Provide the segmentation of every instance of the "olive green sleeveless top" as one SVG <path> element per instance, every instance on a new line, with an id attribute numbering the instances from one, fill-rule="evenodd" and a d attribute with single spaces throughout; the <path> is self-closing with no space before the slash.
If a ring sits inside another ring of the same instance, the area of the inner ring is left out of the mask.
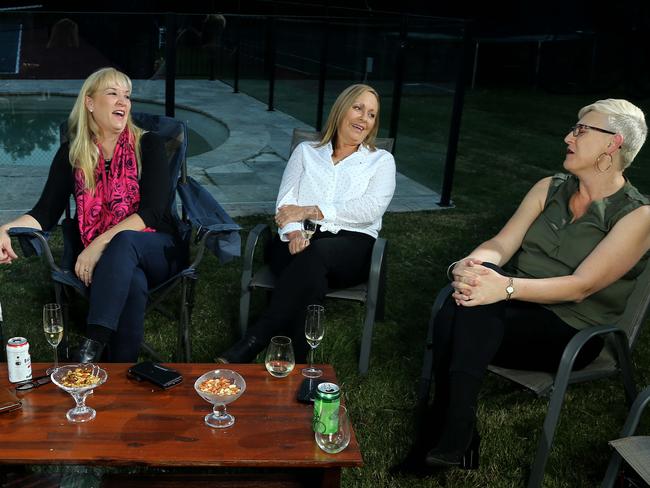
<path id="1" fill-rule="evenodd" d="M 578 190 L 579 182 L 574 175 L 556 174 L 552 179 L 543 211 L 529 228 L 518 251 L 505 267 L 506 271 L 516 277 L 529 278 L 543 278 L 570 275 L 592 251 L 621 218 L 642 205 L 649 205 L 649 200 L 627 181 L 624 186 L 614 194 L 601 200 L 592 202 L 585 214 L 572 223 L 573 216 L 569 208 L 569 198 Z M 579 329 L 592 325 L 614 323 L 623 312 L 628 298 L 634 287 L 636 279 L 644 269 L 648 255 L 646 254 L 627 274 L 607 287 L 591 295 L 580 303 L 568 302 L 543 306 L 551 310 L 569 325 Z"/>

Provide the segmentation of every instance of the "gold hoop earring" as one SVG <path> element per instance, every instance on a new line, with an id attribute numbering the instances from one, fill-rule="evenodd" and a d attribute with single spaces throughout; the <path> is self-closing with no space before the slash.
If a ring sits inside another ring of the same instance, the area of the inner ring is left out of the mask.
<path id="1" fill-rule="evenodd" d="M 607 153 L 603 153 L 596 159 L 595 163 L 595 167 L 598 173 L 604 173 L 608 172 L 611 168 L 613 164 L 613 159 L 611 155 Z M 604 169 L 603 170 L 600 166 L 601 160 L 604 156 L 609 158 L 609 165 Z"/>

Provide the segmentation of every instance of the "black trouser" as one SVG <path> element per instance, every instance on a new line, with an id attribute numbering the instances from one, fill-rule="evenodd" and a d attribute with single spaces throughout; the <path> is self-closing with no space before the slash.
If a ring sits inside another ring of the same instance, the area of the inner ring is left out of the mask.
<path id="1" fill-rule="evenodd" d="M 304 334 L 304 324 L 306 308 L 308 304 L 322 304 L 323 300 L 328 288 L 341 288 L 353 286 L 367 280 L 374 238 L 366 234 L 342 230 L 335 234 L 318 230 L 312 238 L 309 246 L 303 251 L 294 255 L 289 254 L 288 243 L 281 241 L 277 235 L 269 250 L 270 266 L 277 279 L 269 307 L 247 333 L 256 336 L 259 342 L 267 344 L 273 335 L 284 334 L 289 335 L 292 339 L 297 362 L 305 362 L 308 347 Z"/>
<path id="2" fill-rule="evenodd" d="M 539 370 L 555 373 L 566 345 L 578 331 L 564 322 L 551 311 L 538 304 L 514 300 L 473 307 L 457 306 L 450 295 L 435 318 L 433 339 L 435 384 L 434 405 L 427 419 L 437 425 L 428 425 L 428 437 L 435 443 L 441 428 L 443 441 L 455 436 L 454 425 L 472 425 L 481 383 L 489 364 L 518 369 Z M 601 338 L 594 338 L 587 342 L 581 350 L 574 364 L 575 369 L 582 369 L 597 357 L 604 344 Z M 501 269 L 493 265 L 485 264 L 503 274 Z"/>

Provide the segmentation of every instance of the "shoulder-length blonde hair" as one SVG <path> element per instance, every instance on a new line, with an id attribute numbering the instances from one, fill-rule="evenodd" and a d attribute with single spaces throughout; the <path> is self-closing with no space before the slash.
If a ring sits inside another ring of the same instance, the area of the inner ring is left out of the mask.
<path id="1" fill-rule="evenodd" d="M 96 185 L 95 176 L 95 170 L 98 163 L 99 151 L 95 141 L 100 134 L 100 130 L 86 106 L 86 97 L 92 97 L 99 91 L 113 84 L 132 91 L 132 83 L 127 75 L 113 68 L 108 67 L 99 69 L 90 75 L 84 82 L 68 119 L 69 159 L 72 167 L 80 169 L 83 173 L 86 189 L 94 190 Z M 140 141 L 143 131 L 134 124 L 130 112 L 127 121 L 127 126 L 134 139 L 138 176 L 141 171 L 141 160 Z"/>
<path id="2" fill-rule="evenodd" d="M 375 124 L 362 143 L 372 151 L 376 150 L 375 141 L 379 127 L 380 98 L 376 90 L 370 86 L 365 84 L 355 84 L 346 88 L 337 98 L 329 114 L 324 132 L 322 138 L 316 147 L 320 147 L 329 143 L 336 144 L 337 130 L 344 116 L 360 95 L 367 91 L 371 93 L 376 97 L 378 106 L 375 119 Z"/>

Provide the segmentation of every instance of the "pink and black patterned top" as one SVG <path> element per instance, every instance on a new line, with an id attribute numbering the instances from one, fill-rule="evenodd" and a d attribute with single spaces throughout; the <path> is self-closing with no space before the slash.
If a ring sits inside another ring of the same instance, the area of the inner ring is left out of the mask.
<path id="1" fill-rule="evenodd" d="M 74 195 L 76 200 L 78 224 L 83 245 L 87 247 L 94 239 L 131 215 L 138 210 L 140 201 L 140 192 L 135 152 L 134 139 L 127 127 L 119 136 L 110 165 L 106 170 L 103 159 L 100 155 L 95 171 L 96 186 L 94 191 L 85 188 L 83 173 L 79 168 L 74 171 L 75 177 Z M 155 233 L 155 229 L 148 227 L 142 231 Z M 101 147 L 98 143 L 101 154 Z"/>
<path id="2" fill-rule="evenodd" d="M 170 191 L 171 187 L 169 169 L 165 153 L 163 139 L 155 133 L 148 132 L 141 137 L 142 170 L 139 180 L 134 163 L 130 173 L 131 163 L 123 163 L 121 170 L 116 167 L 117 163 L 115 153 L 108 174 L 104 172 L 103 160 L 97 170 L 101 175 L 97 178 L 98 186 L 104 183 L 104 198 L 109 199 L 100 207 L 85 198 L 82 206 L 90 210 L 90 226 L 86 237 L 91 239 L 100 234 L 107 222 L 102 219 L 103 225 L 94 226 L 95 214 L 100 214 L 104 210 L 113 210 L 120 220 L 136 212 L 142 219 L 147 227 L 160 232 L 177 235 L 177 227 L 171 215 Z M 73 195 L 78 204 L 76 187 L 77 183 L 75 172 L 69 161 L 69 146 L 67 142 L 62 144 L 54 158 L 45 186 L 37 204 L 27 213 L 37 220 L 44 230 L 50 230 L 56 225 Z M 87 211 L 82 212 L 78 207 L 77 216 L 80 221 L 87 218 Z M 130 174 L 131 178 L 112 179 L 117 173 L 123 176 Z M 131 192 L 120 192 L 120 188 L 124 188 L 125 184 L 130 187 Z M 129 204 L 131 208 L 127 211 Z"/>

